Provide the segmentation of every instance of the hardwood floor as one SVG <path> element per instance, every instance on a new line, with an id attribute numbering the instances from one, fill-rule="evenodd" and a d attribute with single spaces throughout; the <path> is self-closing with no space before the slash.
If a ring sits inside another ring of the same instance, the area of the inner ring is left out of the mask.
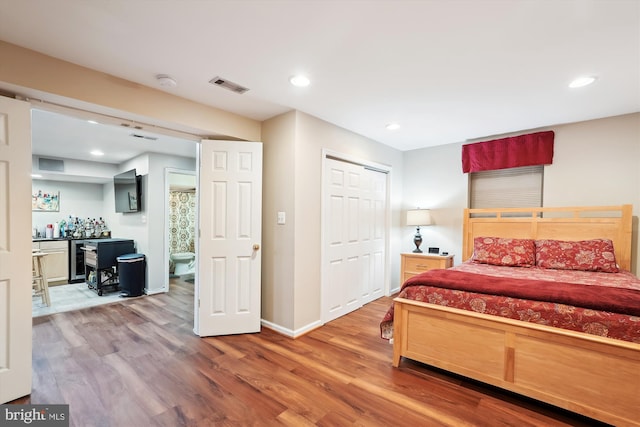
<path id="1" fill-rule="evenodd" d="M 193 334 L 193 284 L 174 280 L 169 293 L 128 300 L 98 307 L 34 318 L 33 391 L 31 395 L 11 403 L 70 404 L 71 426 L 241 426 L 250 425 L 387 426 L 391 425 L 434 426 L 595 426 L 597 422 L 405 360 L 397 370 L 391 367 L 392 346 L 380 338 L 378 325 L 391 300 L 383 298 L 294 340 L 264 328 L 259 334 L 228 336 L 202 339 Z"/>

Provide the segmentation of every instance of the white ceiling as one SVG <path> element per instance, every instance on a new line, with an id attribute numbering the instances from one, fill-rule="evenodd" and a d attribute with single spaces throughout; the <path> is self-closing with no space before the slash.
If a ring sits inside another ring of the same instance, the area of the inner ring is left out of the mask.
<path id="1" fill-rule="evenodd" d="M 558 0 L 554 1 L 512 0 L 344 0 L 338 1 L 310 0 L 121 0 L 99 1 L 73 0 L 0 0 L 0 39 L 112 75 L 262 121 L 295 108 L 403 151 L 558 124 L 640 111 L 640 0 Z M 251 89 L 242 96 L 207 83 L 217 75 Z M 598 75 L 597 83 L 581 89 L 568 89 L 568 82 L 580 75 Z M 287 79 L 295 73 L 306 73 L 313 82 L 306 88 L 292 88 Z M 167 73 L 179 83 L 175 88 L 160 87 L 154 76 Z M 399 122 L 401 129 L 391 132 L 384 128 L 389 122 Z"/>
<path id="2" fill-rule="evenodd" d="M 87 120 L 56 112 L 38 109 L 32 109 L 32 150 L 34 154 L 45 157 L 85 160 L 115 164 L 120 164 L 143 153 L 149 152 L 169 154 L 179 156 L 195 158 L 197 151 L 197 143 L 165 134 L 138 129 L 134 127 L 114 124 L 92 123 Z M 102 151 L 103 155 L 98 157 L 90 153 L 94 150 Z"/>

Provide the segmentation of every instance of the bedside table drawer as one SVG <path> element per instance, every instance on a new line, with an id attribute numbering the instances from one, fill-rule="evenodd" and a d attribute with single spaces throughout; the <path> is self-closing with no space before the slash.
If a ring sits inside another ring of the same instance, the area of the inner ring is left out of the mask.
<path id="1" fill-rule="evenodd" d="M 405 272 L 419 273 L 433 269 L 441 268 L 445 268 L 445 264 L 443 260 L 437 259 L 422 258 L 412 257 L 407 257 L 405 261 Z"/>
<path id="2" fill-rule="evenodd" d="M 401 285 L 409 278 L 418 274 L 434 269 L 443 269 L 453 267 L 453 255 L 442 256 L 438 255 L 419 254 L 411 253 L 403 253 L 401 256 Z"/>

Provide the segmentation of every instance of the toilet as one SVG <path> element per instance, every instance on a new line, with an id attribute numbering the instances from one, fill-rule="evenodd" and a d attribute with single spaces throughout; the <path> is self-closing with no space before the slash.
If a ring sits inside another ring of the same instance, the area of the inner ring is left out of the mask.
<path id="1" fill-rule="evenodd" d="M 180 276 L 188 274 L 195 274 L 195 253 L 191 252 L 184 252 L 182 253 L 175 253 L 170 255 L 170 258 L 174 265 L 175 265 L 174 274 Z"/>

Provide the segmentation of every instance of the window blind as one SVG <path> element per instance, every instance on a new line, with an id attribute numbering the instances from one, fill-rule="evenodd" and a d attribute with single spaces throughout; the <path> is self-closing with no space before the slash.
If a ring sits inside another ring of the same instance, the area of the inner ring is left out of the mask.
<path id="1" fill-rule="evenodd" d="M 523 167 L 470 173 L 470 180 L 469 193 L 470 197 L 469 204 L 470 208 L 494 208 L 517 207 L 542 207 L 543 176 L 544 166 L 539 165 Z"/>

